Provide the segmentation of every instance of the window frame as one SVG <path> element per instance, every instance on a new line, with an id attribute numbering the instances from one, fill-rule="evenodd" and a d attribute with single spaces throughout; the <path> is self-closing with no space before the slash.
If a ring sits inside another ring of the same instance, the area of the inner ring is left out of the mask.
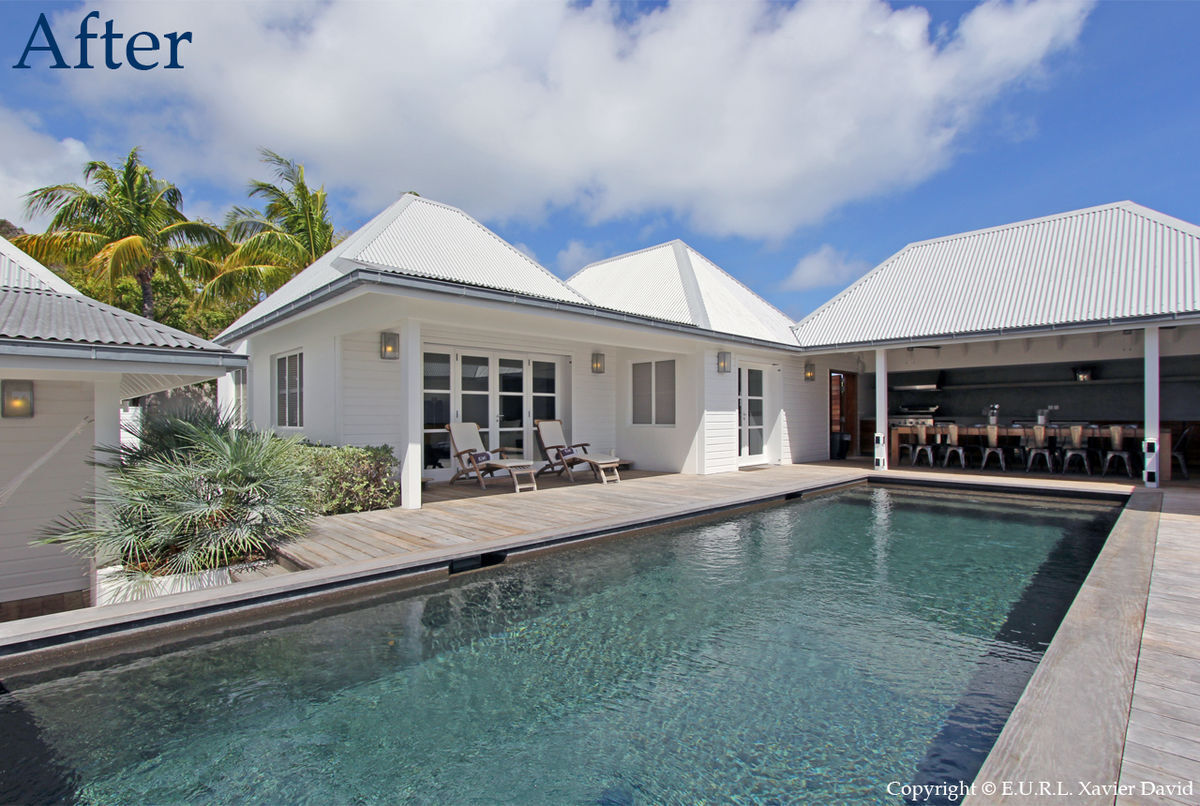
<path id="1" fill-rule="evenodd" d="M 631 426 L 668 428 L 676 426 L 678 419 L 678 361 L 674 358 L 653 358 L 646 361 L 630 361 L 630 411 L 629 422 Z M 649 366 L 649 400 L 642 403 L 648 403 L 649 420 L 641 421 L 637 420 L 639 407 L 637 381 L 639 366 Z M 669 412 L 660 411 L 665 395 L 669 391 L 671 400 Z M 661 367 L 670 363 L 669 390 L 665 388 L 667 376 Z"/>
<path id="2" fill-rule="evenodd" d="M 293 429 L 302 429 L 304 425 L 304 386 L 303 349 L 297 349 L 273 356 L 273 391 L 272 420 L 276 428 Z M 286 381 L 288 373 L 286 362 L 292 358 L 296 358 L 295 412 L 291 410 L 291 398 L 292 388 Z M 281 395 L 280 383 L 282 379 L 286 385 Z M 284 369 L 282 378 L 280 372 L 281 362 Z"/>

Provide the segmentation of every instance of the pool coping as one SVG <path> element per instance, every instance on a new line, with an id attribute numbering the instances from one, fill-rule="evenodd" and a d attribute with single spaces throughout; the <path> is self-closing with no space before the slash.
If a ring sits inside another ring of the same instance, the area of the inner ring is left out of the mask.
<path id="1" fill-rule="evenodd" d="M 991 804 L 1079 804 L 1112 806 L 1117 794 L 1109 789 L 1119 781 L 1157 540 L 1162 493 L 1156 490 L 1134 489 L 1090 571 L 964 799 L 966 806 L 987 806 Z"/>

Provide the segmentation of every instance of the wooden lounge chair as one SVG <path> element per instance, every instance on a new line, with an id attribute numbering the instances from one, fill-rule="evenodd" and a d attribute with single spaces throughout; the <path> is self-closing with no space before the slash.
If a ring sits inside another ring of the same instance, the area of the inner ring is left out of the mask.
<path id="1" fill-rule="evenodd" d="M 453 483 L 460 478 L 468 479 L 475 477 L 481 488 L 486 489 L 485 477 L 491 477 L 498 471 L 507 471 L 512 479 L 515 492 L 538 489 L 532 461 L 522 459 L 507 459 L 503 450 L 489 451 L 483 445 L 477 423 L 469 422 L 449 423 L 446 428 L 450 435 L 451 446 L 458 468 L 449 483 Z M 521 476 L 527 476 L 528 481 L 520 481 Z"/>
<path id="2" fill-rule="evenodd" d="M 538 470 L 537 475 L 552 472 L 561 475 L 564 471 L 571 482 L 576 481 L 573 468 L 581 464 L 586 464 L 596 478 L 606 485 L 610 480 L 620 482 L 618 467 L 621 460 L 614 456 L 603 454 L 588 454 L 589 443 L 579 443 L 568 445 L 565 438 L 561 420 L 535 420 L 537 438 L 547 462 L 545 466 Z"/>

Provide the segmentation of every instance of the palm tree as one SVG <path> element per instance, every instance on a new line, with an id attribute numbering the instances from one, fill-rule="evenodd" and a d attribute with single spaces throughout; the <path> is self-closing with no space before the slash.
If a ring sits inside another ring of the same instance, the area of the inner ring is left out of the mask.
<path id="1" fill-rule="evenodd" d="M 201 305 L 218 298 L 256 299 L 273 291 L 330 250 L 336 243 L 335 230 L 329 216 L 326 193 L 323 186 L 314 190 L 307 185 L 304 166 L 266 149 L 260 151 L 264 162 L 273 167 L 279 185 L 254 179 L 249 186 L 249 197 L 266 199 L 264 210 L 235 206 L 226 218 L 226 233 L 238 245 L 224 260 L 220 273 L 207 282 L 200 295 Z"/>
<path id="2" fill-rule="evenodd" d="M 54 214 L 45 233 L 19 236 L 13 242 L 36 259 L 85 270 L 105 280 L 111 290 L 123 277 L 135 277 L 141 289 L 141 315 L 153 319 L 155 312 L 152 278 L 160 271 L 183 287 L 182 276 L 193 273 L 204 274 L 210 260 L 188 247 L 196 244 L 218 249 L 229 242 L 220 230 L 205 222 L 189 221 L 180 209 L 183 195 L 175 185 L 155 177 L 151 169 L 140 161 L 139 149 L 135 147 L 119 168 L 102 161 L 91 161 L 84 168 L 84 185 L 63 184 L 44 187 L 26 194 L 26 205 L 30 215 Z"/>

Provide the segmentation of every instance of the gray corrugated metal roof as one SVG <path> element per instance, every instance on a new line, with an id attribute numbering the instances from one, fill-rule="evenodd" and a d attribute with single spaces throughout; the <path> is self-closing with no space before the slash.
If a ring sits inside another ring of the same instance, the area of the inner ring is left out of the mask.
<path id="1" fill-rule="evenodd" d="M 1200 313 L 1200 227 L 1127 201 L 911 244 L 901 250 L 795 326 L 797 340 L 804 347 L 829 347 L 1005 331 L 1016 331 Z"/>
<path id="2" fill-rule="evenodd" d="M 590 264 L 570 278 L 567 283 L 602 307 L 688 324 L 706 329 L 791 345 L 795 344 L 789 318 L 684 242 L 676 240 L 667 243 Z"/>
<path id="3" fill-rule="evenodd" d="M 436 279 L 511 292 L 546 299 L 587 304 L 587 300 L 554 275 L 461 210 L 408 193 L 234 322 L 224 333 L 239 332 L 279 310 L 327 286 L 361 266 L 395 274 Z"/>
<path id="4" fill-rule="evenodd" d="M 62 278 L 4 238 L 0 237 L 0 287 L 41 289 L 55 291 L 63 294 L 78 295 L 78 291 Z"/>
<path id="5" fill-rule="evenodd" d="M 51 290 L 22 288 L 0 288 L 0 338 L 16 339 L 50 343 L 177 348 L 192 351 L 229 353 L 225 348 L 175 329 L 77 294 L 62 294 Z"/>

